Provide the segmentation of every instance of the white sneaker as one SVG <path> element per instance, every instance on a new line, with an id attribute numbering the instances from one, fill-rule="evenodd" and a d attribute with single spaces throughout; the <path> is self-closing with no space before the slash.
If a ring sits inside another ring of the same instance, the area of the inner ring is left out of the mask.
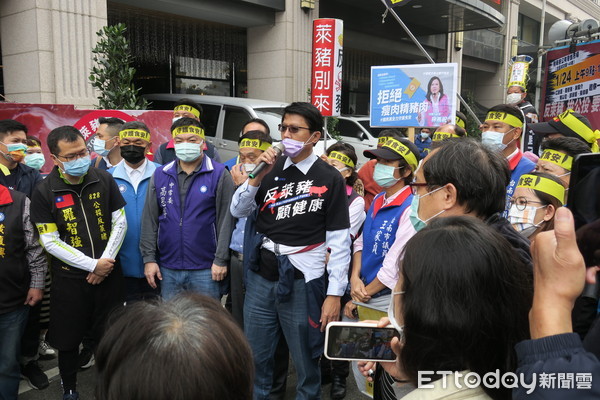
<path id="1" fill-rule="evenodd" d="M 52 348 L 49 345 L 45 340 L 41 340 L 39 346 L 39 355 L 42 356 L 54 356 L 56 355 L 56 351 Z"/>

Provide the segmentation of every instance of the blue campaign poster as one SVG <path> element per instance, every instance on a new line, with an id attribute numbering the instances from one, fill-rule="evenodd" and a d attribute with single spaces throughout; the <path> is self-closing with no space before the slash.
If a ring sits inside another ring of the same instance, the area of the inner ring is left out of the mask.
<path id="1" fill-rule="evenodd" d="M 417 127 L 421 126 L 434 127 L 454 122 L 457 103 L 456 91 L 457 85 L 457 64 L 451 63 L 443 64 L 422 64 L 372 67 L 371 71 L 370 126 L 375 127 Z"/>

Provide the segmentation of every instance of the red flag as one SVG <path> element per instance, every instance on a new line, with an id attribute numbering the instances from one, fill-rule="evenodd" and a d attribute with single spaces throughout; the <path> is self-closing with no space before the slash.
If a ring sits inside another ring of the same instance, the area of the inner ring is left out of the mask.
<path id="1" fill-rule="evenodd" d="M 57 208 L 63 208 L 71 206 L 75 205 L 74 204 L 74 202 L 72 194 L 66 194 L 64 195 L 55 197 L 55 203 Z"/>

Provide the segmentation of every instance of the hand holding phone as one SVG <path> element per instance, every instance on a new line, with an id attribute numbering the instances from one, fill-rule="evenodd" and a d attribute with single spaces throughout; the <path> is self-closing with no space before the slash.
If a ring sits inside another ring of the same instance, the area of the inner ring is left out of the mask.
<path id="1" fill-rule="evenodd" d="M 335 360 L 357 361 L 394 362 L 396 357 L 391 347 L 391 342 L 392 338 L 398 335 L 396 330 L 390 325 L 382 328 L 373 323 L 333 322 L 327 325 L 325 344 L 325 356 L 330 359 Z"/>

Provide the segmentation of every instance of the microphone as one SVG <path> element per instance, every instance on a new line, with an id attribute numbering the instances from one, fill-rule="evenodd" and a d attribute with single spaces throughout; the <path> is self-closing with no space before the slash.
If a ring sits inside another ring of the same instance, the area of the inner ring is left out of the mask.
<path id="1" fill-rule="evenodd" d="M 267 163 L 263 161 L 257 165 L 248 175 L 251 179 L 253 179 L 261 173 L 269 164 L 267 164 Z M 285 148 L 285 146 L 281 143 L 283 142 L 280 142 L 276 144 L 271 147 L 276 151 L 278 157 L 281 155 Z"/>

